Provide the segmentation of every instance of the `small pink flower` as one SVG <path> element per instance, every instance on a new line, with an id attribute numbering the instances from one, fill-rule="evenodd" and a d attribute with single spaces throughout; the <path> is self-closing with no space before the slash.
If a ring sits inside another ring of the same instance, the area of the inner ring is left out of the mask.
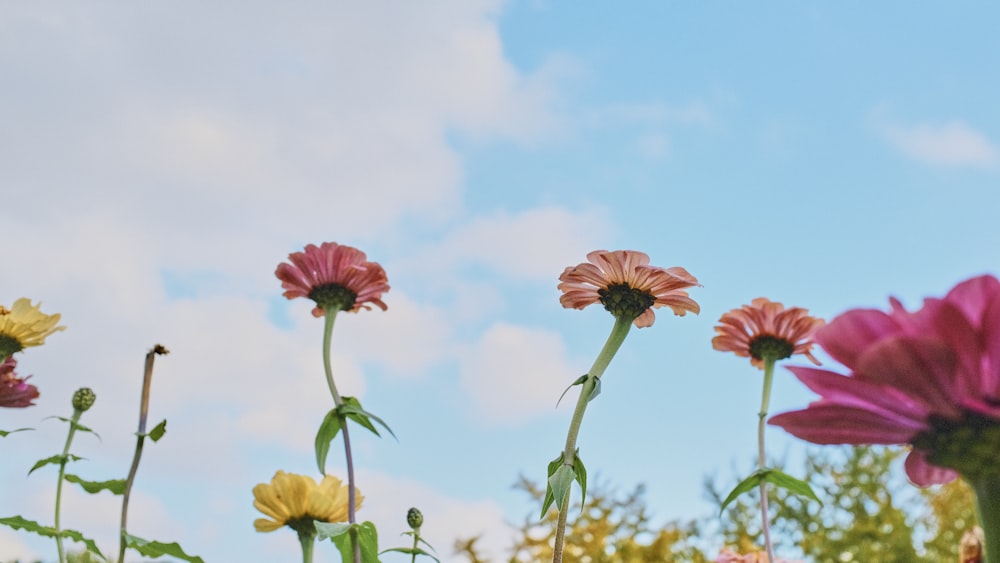
<path id="1" fill-rule="evenodd" d="M 296 252 L 289 255 L 289 263 L 280 263 L 275 273 L 285 290 L 283 295 L 287 298 L 307 297 L 318 303 L 312 312 L 315 317 L 324 316 L 325 309 L 331 308 L 337 311 L 356 312 L 363 308 L 370 309 L 369 304 L 373 304 L 383 310 L 388 308 L 380 298 L 389 288 L 385 271 L 377 262 L 368 262 L 365 253 L 355 248 L 326 241 L 321 246 L 307 245 L 303 252 Z"/>
<path id="2" fill-rule="evenodd" d="M 20 379 L 15 372 L 16 361 L 13 357 L 9 357 L 0 364 L 0 407 L 17 408 L 23 408 L 34 405 L 33 401 L 40 395 L 36 387 L 25 382 L 30 376 Z"/>
<path id="3" fill-rule="evenodd" d="M 683 289 L 698 285 L 697 279 L 681 267 L 664 268 L 649 266 L 649 257 L 645 253 L 629 250 L 608 251 L 601 250 L 588 253 L 589 262 L 566 268 L 560 278 L 559 290 L 563 292 L 559 302 L 566 308 L 582 309 L 592 304 L 600 303 L 616 317 L 629 317 L 637 328 L 650 327 L 655 319 L 652 309 L 664 306 L 670 307 L 676 315 L 683 316 L 689 311 L 699 313 L 700 307 Z"/>
<path id="4" fill-rule="evenodd" d="M 1000 457 L 1000 281 L 991 276 L 982 276 L 959 283 L 943 298 L 927 298 L 920 310 L 910 313 L 893 298 L 889 312 L 861 308 L 843 313 L 816 333 L 816 340 L 824 350 L 850 370 L 849 375 L 807 367 L 790 367 L 797 377 L 821 397 L 804 409 L 777 415 L 769 421 L 798 437 L 818 444 L 910 444 L 913 448 L 904 465 L 910 479 L 919 486 L 948 482 L 960 474 L 974 480 L 995 471 Z"/>
<path id="5" fill-rule="evenodd" d="M 730 549 L 726 548 L 722 550 L 713 563 L 768 563 L 767 552 L 761 551 L 745 555 L 742 555 Z M 798 560 L 774 559 L 774 563 L 803 563 Z"/>
<path id="6" fill-rule="evenodd" d="M 765 356 L 774 356 L 772 360 L 781 360 L 796 354 L 802 354 L 815 364 L 820 364 L 811 353 L 813 332 L 824 324 L 823 320 L 808 315 L 808 310 L 796 307 L 786 309 L 781 303 L 773 302 L 766 298 L 761 297 L 753 300 L 751 304 L 725 313 L 714 330 L 719 334 L 712 339 L 713 348 L 720 351 L 730 351 L 739 356 L 751 358 L 752 365 L 763 369 Z"/>

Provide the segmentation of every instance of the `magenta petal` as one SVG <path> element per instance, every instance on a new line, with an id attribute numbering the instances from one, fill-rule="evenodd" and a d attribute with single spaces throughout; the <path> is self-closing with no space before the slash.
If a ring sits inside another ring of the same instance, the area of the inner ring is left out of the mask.
<path id="1" fill-rule="evenodd" d="M 895 421 L 899 424 L 922 429 L 926 428 L 925 422 L 930 412 L 923 403 L 909 396 L 901 390 L 879 383 L 855 377 L 850 377 L 816 368 L 794 366 L 787 368 L 808 387 L 823 398 L 818 404 L 852 407 L 870 411 Z"/>
<path id="2" fill-rule="evenodd" d="M 1000 282 L 994 276 L 984 275 L 964 281 L 955 286 L 946 296 L 945 300 L 957 306 L 976 328 L 982 325 L 981 315 L 990 302 L 997 299 L 1000 294 Z"/>
<path id="3" fill-rule="evenodd" d="M 923 487 L 938 484 L 943 484 L 954 480 L 959 474 L 953 470 L 936 466 L 929 463 L 926 458 L 926 452 L 919 450 L 912 450 L 906 459 L 904 465 L 907 474 L 910 480 L 916 485 Z"/>
<path id="4" fill-rule="evenodd" d="M 954 353 L 943 343 L 904 337 L 892 337 L 871 347 L 861 356 L 855 377 L 884 384 L 900 390 L 922 404 L 927 412 L 955 418 L 960 416 L 958 404 L 962 395 L 956 377 L 958 363 Z"/>
<path id="5" fill-rule="evenodd" d="M 816 332 L 815 339 L 829 355 L 846 367 L 853 369 L 860 355 L 867 347 L 884 338 L 899 333 L 901 329 L 897 323 L 884 312 L 872 309 L 855 309 L 842 314 Z"/>
<path id="6" fill-rule="evenodd" d="M 916 434 L 923 429 L 920 425 L 886 417 L 880 414 L 859 408 L 813 403 L 807 409 L 779 414 L 768 420 L 769 424 L 781 427 L 798 438 L 818 444 L 852 444 L 856 445 L 871 444 L 898 444 L 907 443 Z"/>

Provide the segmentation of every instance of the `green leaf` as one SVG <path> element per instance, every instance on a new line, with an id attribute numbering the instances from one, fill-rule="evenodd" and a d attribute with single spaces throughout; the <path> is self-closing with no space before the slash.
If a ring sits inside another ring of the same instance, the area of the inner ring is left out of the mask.
<path id="1" fill-rule="evenodd" d="M 332 409 L 326 415 L 319 428 L 315 441 L 315 448 L 318 467 L 321 474 L 325 475 L 325 463 L 330 445 L 341 429 L 341 421 L 337 409 Z"/>
<path id="2" fill-rule="evenodd" d="M 325 539 L 337 537 L 348 532 L 351 526 L 349 523 L 336 523 L 318 522 L 318 521 L 314 523 L 317 531 L 317 538 L 321 541 Z"/>
<path id="3" fill-rule="evenodd" d="M 587 479 L 587 473 L 583 462 L 579 455 L 579 449 L 576 449 L 575 458 L 573 466 L 576 481 L 580 484 L 582 490 L 581 513 L 586 499 Z"/>
<path id="4" fill-rule="evenodd" d="M 64 422 L 68 423 L 78 431 L 83 432 L 94 434 L 96 436 L 100 439 L 100 435 L 88 427 L 83 425 L 78 422 L 74 422 L 72 419 L 59 416 L 54 417 L 47 417 L 50 418 L 55 418 Z"/>
<path id="5" fill-rule="evenodd" d="M 546 491 L 541 512 L 540 518 L 544 518 L 549 508 L 555 499 L 551 486 L 547 482 Z M 562 463 L 564 456 L 561 452 L 558 457 L 549 463 L 547 467 L 547 479 L 551 478 L 562 465 Z"/>
<path id="6" fill-rule="evenodd" d="M 148 434 L 149 438 L 154 442 L 158 442 L 166 433 L 166 426 L 167 422 L 165 418 L 151 430 Z"/>
<path id="7" fill-rule="evenodd" d="M 34 428 L 21 428 L 14 430 L 10 431 L 0 430 L 0 437 L 5 437 L 13 433 L 25 431 L 34 430 Z"/>
<path id="8" fill-rule="evenodd" d="M 561 465 L 557 470 L 554 475 L 549 478 L 548 484 L 552 491 L 554 499 L 554 503 L 558 511 L 562 509 L 568 497 L 572 483 L 576 477 L 572 467 L 565 465 Z"/>
<path id="9" fill-rule="evenodd" d="M 578 378 L 564 390 L 557 401 L 557 408 L 562 399 L 569 390 L 574 386 L 579 385 L 585 382 L 590 374 L 584 374 Z"/>
<path id="10" fill-rule="evenodd" d="M 127 482 L 123 479 L 116 479 L 99 482 L 86 481 L 75 475 L 71 474 L 65 474 L 64 479 L 69 482 L 78 484 L 87 492 L 91 494 L 97 493 L 103 490 L 107 490 L 116 495 L 123 495 L 125 488 Z"/>
<path id="11" fill-rule="evenodd" d="M 131 548 L 137 551 L 142 555 L 155 558 L 166 555 L 192 563 L 204 563 L 203 559 L 197 556 L 187 555 L 177 542 L 168 543 L 164 543 L 157 541 L 149 541 L 126 533 L 124 537 L 126 547 Z"/>
<path id="12" fill-rule="evenodd" d="M 70 453 L 66 456 L 59 454 L 37 461 L 29 471 L 28 475 L 29 475 L 36 470 L 46 465 L 54 464 L 58 465 L 72 461 L 77 461 L 85 458 L 83 458 Z"/>
<path id="13" fill-rule="evenodd" d="M 596 397 L 600 395 L 601 391 L 601 380 L 598 376 L 595 380 L 595 385 L 588 398 L 588 402 L 593 401 Z"/>
<path id="14" fill-rule="evenodd" d="M 784 473 L 777 469 L 773 469 L 766 475 L 764 479 L 778 487 L 788 490 L 794 494 L 810 498 L 814 500 L 822 505 L 822 502 L 814 492 L 808 483 Z"/>
<path id="15" fill-rule="evenodd" d="M 94 541 L 85 537 L 79 532 L 72 530 L 65 529 L 57 534 L 55 527 L 43 526 L 33 521 L 25 519 L 20 516 L 11 516 L 13 517 L 0 518 L 0 525 L 5 525 L 16 530 L 22 529 L 26 531 L 35 533 L 44 537 L 55 538 L 58 534 L 84 544 L 88 550 L 104 558 L 104 557 Z"/>
<path id="16" fill-rule="evenodd" d="M 770 469 L 759 469 L 742 481 L 731 491 L 722 504 L 720 510 L 720 515 L 730 503 L 740 495 L 750 491 L 757 487 L 766 477 L 767 473 L 771 471 Z"/>
<path id="17" fill-rule="evenodd" d="M 388 431 L 392 436 L 398 440 L 394 433 L 382 419 L 370 412 L 364 410 L 361 406 L 360 402 L 354 397 L 344 397 L 344 404 L 337 408 L 341 414 L 353 420 L 373 433 L 377 436 L 381 436 L 369 419 L 374 419 L 377 423 Z"/>
<path id="18" fill-rule="evenodd" d="M 428 557 L 440 563 L 439 559 L 426 551 L 419 548 L 391 548 L 383 551 L 378 554 L 380 555 L 389 552 L 398 552 L 411 555 L 423 555 Z"/>
<path id="19" fill-rule="evenodd" d="M 377 538 L 377 532 L 373 523 L 367 521 L 360 524 L 355 524 L 349 527 L 356 531 L 360 548 L 362 563 L 381 563 L 378 557 Z M 331 537 L 341 554 L 342 560 L 346 562 L 354 560 L 350 533 L 345 533 Z"/>

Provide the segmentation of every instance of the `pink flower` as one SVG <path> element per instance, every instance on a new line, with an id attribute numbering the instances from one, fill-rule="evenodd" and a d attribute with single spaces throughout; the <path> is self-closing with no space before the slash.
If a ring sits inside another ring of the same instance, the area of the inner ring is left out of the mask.
<path id="1" fill-rule="evenodd" d="M 943 299 L 927 298 L 920 310 L 909 313 L 893 298 L 889 313 L 867 309 L 849 310 L 818 331 L 815 338 L 824 350 L 850 370 L 849 375 L 807 367 L 789 367 L 798 378 L 821 397 L 805 409 L 776 415 L 769 421 L 798 437 L 818 444 L 909 444 L 914 446 L 904 465 L 910 479 L 919 486 L 948 482 L 960 474 L 973 480 L 995 470 L 1000 449 L 1000 282 L 992 276 L 982 276 L 959 283 Z"/>
<path id="2" fill-rule="evenodd" d="M 812 336 L 816 329 L 824 324 L 823 320 L 808 315 L 808 310 L 796 307 L 786 309 L 781 303 L 773 302 L 766 298 L 761 297 L 753 300 L 751 305 L 745 305 L 738 309 L 734 309 L 724 314 L 715 329 L 718 334 L 712 339 L 713 348 L 720 351 L 730 351 L 739 356 L 751 358 L 751 364 L 763 370 L 765 357 L 770 356 L 772 360 L 781 360 L 796 354 L 802 354 L 815 364 L 820 364 L 811 354 Z"/>
<path id="3" fill-rule="evenodd" d="M 745 555 L 742 555 L 725 547 L 716 559 L 714 563 L 768 563 L 767 552 L 761 551 Z M 775 559 L 773 563 L 802 563 L 801 561 L 797 561 L 782 559 Z"/>
<path id="4" fill-rule="evenodd" d="M 637 328 L 650 327 L 655 319 L 652 309 L 664 306 L 670 307 L 677 316 L 684 316 L 688 310 L 698 314 L 700 307 L 683 289 L 698 285 L 697 279 L 681 267 L 664 268 L 649 266 L 649 257 L 645 253 L 629 250 L 608 251 L 598 250 L 587 254 L 589 262 L 566 268 L 560 276 L 559 290 L 563 292 L 559 302 L 566 308 L 581 309 L 599 302 L 616 317 L 629 317 Z"/>
<path id="5" fill-rule="evenodd" d="M 280 263 L 275 273 L 282 282 L 285 298 L 307 297 L 318 303 L 312 312 L 315 317 L 324 316 L 324 312 L 328 307 L 338 311 L 356 312 L 363 308 L 370 309 L 369 302 L 385 311 L 388 307 L 381 299 L 382 294 L 389 290 L 385 270 L 377 263 L 367 261 L 365 253 L 355 248 L 325 241 L 321 246 L 307 245 L 303 252 L 296 252 L 289 255 L 290 263 Z"/>
<path id="6" fill-rule="evenodd" d="M 30 377 L 20 378 L 15 374 L 16 361 L 13 357 L 9 357 L 0 364 L 0 407 L 17 408 L 23 408 L 34 405 L 33 401 L 40 395 L 36 387 L 25 382 Z"/>

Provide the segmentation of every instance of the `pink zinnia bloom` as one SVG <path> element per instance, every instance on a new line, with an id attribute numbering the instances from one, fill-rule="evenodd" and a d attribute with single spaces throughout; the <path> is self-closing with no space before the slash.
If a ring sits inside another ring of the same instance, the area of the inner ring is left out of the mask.
<path id="1" fill-rule="evenodd" d="M 0 364 L 0 407 L 17 408 L 23 408 L 34 405 L 33 401 L 40 395 L 36 387 L 25 382 L 30 376 L 20 379 L 15 372 L 16 361 L 13 357 L 9 357 Z"/>
<path id="2" fill-rule="evenodd" d="M 817 332 L 816 340 L 825 351 L 851 371 L 848 375 L 807 367 L 789 367 L 798 378 L 821 397 L 805 409 L 776 415 L 769 421 L 798 437 L 818 444 L 909 444 L 914 446 L 904 465 L 910 480 L 920 486 L 949 482 L 959 474 L 975 479 L 995 470 L 1000 443 L 1000 282 L 992 276 L 982 276 L 959 283 L 943 299 L 927 298 L 920 310 L 909 313 L 893 298 L 889 312 L 859 308 L 842 314 Z"/>
<path id="3" fill-rule="evenodd" d="M 714 561 L 714 563 L 768 563 L 767 552 L 761 551 L 745 555 L 742 555 L 725 547 Z M 802 561 L 781 559 L 775 559 L 773 563 L 802 563 Z"/>
<path id="4" fill-rule="evenodd" d="M 285 298 L 307 297 L 318 303 L 312 312 L 315 317 L 324 316 L 324 309 L 331 307 L 338 311 L 356 312 L 363 308 L 370 309 L 369 302 L 385 311 L 388 307 L 381 299 L 382 294 L 389 290 L 386 273 L 379 263 L 368 261 L 364 252 L 352 247 L 331 242 L 326 242 L 318 247 L 311 244 L 306 246 L 303 252 L 296 252 L 289 255 L 290 263 L 281 263 L 274 274 L 282 281 Z"/>
<path id="5" fill-rule="evenodd" d="M 811 353 L 813 333 L 824 324 L 823 320 L 808 315 L 808 310 L 796 307 L 786 309 L 781 303 L 773 302 L 766 298 L 761 297 L 753 300 L 751 304 L 729 311 L 722 316 L 714 330 L 719 334 L 712 339 L 713 349 L 733 352 L 738 356 L 751 358 L 751 364 L 763 370 L 765 356 L 773 356 L 772 360 L 781 360 L 796 354 L 802 354 L 815 364 L 820 364 Z"/>
<path id="6" fill-rule="evenodd" d="M 637 328 L 650 327 L 655 319 L 652 309 L 664 306 L 670 307 L 677 316 L 684 316 L 688 310 L 698 314 L 700 307 L 683 289 L 698 285 L 697 279 L 681 267 L 664 268 L 649 266 L 649 257 L 645 253 L 629 250 L 608 251 L 598 250 L 587 254 L 589 262 L 566 268 L 560 278 L 558 289 L 564 292 L 559 301 L 566 308 L 582 309 L 592 304 L 600 303 L 616 317 L 629 317 Z"/>

